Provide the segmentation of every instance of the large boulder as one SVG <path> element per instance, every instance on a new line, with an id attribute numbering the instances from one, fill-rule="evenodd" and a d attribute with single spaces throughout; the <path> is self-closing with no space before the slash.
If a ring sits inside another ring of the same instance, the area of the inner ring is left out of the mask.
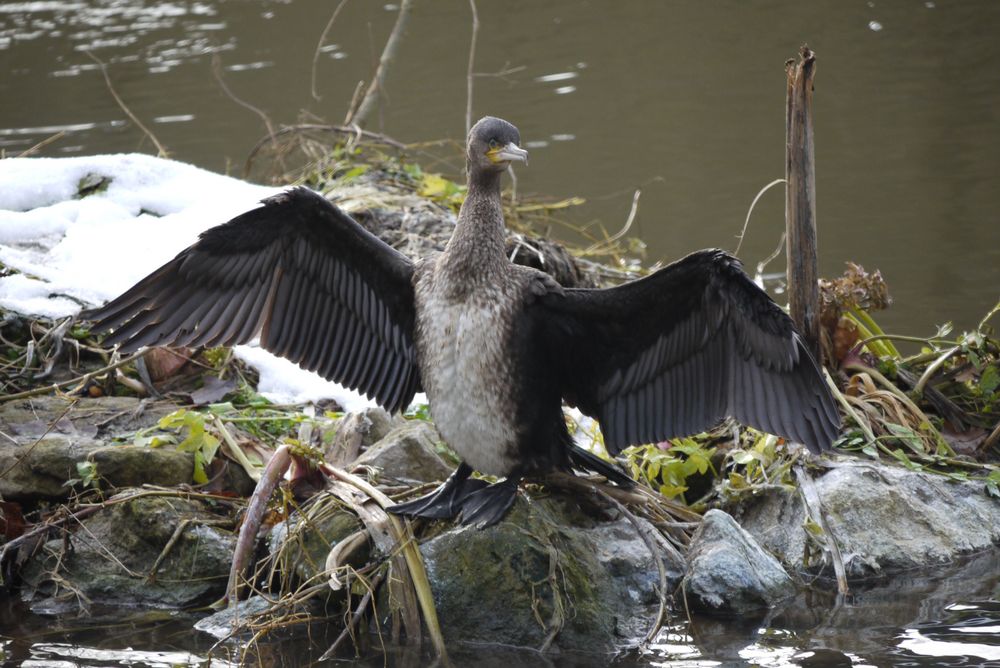
<path id="1" fill-rule="evenodd" d="M 404 418 L 391 416 L 388 412 L 379 407 L 369 407 L 360 411 L 347 414 L 335 424 L 336 431 L 332 439 L 324 448 L 324 460 L 335 466 L 343 467 L 353 462 L 364 448 L 370 447 L 385 437 L 393 428 L 405 423 Z"/>
<path id="2" fill-rule="evenodd" d="M 943 476 L 913 471 L 895 466 L 852 459 L 838 461 L 814 481 L 825 518 L 843 557 L 848 578 L 859 579 L 950 562 L 960 555 L 975 552 L 1000 543 L 1000 501 L 987 495 L 982 483 L 953 481 Z M 786 565 L 797 571 L 830 572 L 830 560 L 826 552 L 808 562 L 808 555 L 817 553 L 806 544 L 811 541 L 805 529 L 807 515 L 800 492 L 771 489 L 733 511 L 742 526 L 767 549 L 779 556 Z"/>
<path id="3" fill-rule="evenodd" d="M 794 595 L 796 591 L 795 584 L 776 558 L 764 551 L 750 535 L 740 527 L 732 517 L 723 511 L 714 509 L 707 512 L 699 528 L 693 536 L 688 555 L 688 568 L 683 583 L 687 602 L 694 609 L 711 614 L 734 616 L 765 610 Z"/>
<path id="4" fill-rule="evenodd" d="M 441 439 L 431 424 L 420 420 L 411 420 L 393 429 L 378 442 L 366 450 L 354 461 L 353 466 L 369 466 L 379 470 L 381 479 L 391 479 L 407 483 L 419 483 L 443 480 L 449 475 L 454 467 L 447 464 L 436 452 L 436 448 Z"/>
<path id="5" fill-rule="evenodd" d="M 153 495 L 139 491 L 135 497 L 115 502 L 83 521 L 81 526 L 69 526 L 71 534 L 46 542 L 22 569 L 22 596 L 37 609 L 84 608 L 92 602 L 116 605 L 179 608 L 208 603 L 224 594 L 236 539 L 228 519 L 212 513 L 204 503 L 177 495 Z"/>
<path id="6" fill-rule="evenodd" d="M 0 479 L 0 497 L 12 502 L 68 497 L 73 490 L 66 482 L 80 477 L 79 464 L 91 464 L 99 482 L 106 487 L 138 486 L 146 483 L 167 486 L 191 482 L 194 456 L 168 448 L 150 448 L 108 444 L 110 437 L 103 432 L 130 432 L 156 423 L 159 418 L 177 407 L 165 402 L 145 402 L 135 398 L 113 397 L 81 400 L 71 407 L 71 400 L 60 397 L 36 397 L 0 404 L 0 430 L 10 438 L 0 438 L 0 469 L 6 473 Z"/>
<path id="7" fill-rule="evenodd" d="M 538 648 L 547 642 L 562 649 L 589 652 L 610 652 L 643 636 L 656 613 L 659 572 L 644 541 L 625 517 L 595 517 L 595 508 L 581 509 L 576 499 L 560 493 L 544 497 L 527 499 L 521 494 L 509 515 L 499 524 L 481 531 L 470 527 L 453 527 L 421 545 L 442 629 L 447 640 Z M 682 573 L 680 564 L 668 564 L 671 591 Z"/>

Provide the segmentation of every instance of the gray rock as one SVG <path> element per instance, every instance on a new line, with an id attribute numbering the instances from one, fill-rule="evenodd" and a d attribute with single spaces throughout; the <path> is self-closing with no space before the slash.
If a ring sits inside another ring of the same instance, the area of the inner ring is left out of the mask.
<path id="1" fill-rule="evenodd" d="M 149 483 L 164 486 L 178 485 L 191 482 L 193 469 L 193 455 L 170 448 L 153 448 L 125 445 L 108 446 L 93 440 L 77 441 L 62 436 L 50 437 L 29 445 L 17 445 L 10 443 L 0 443 L 0 469 L 9 471 L 0 481 L 0 496 L 9 500 L 19 501 L 52 498 L 66 498 L 73 490 L 66 482 L 81 477 L 76 464 L 89 462 L 95 464 L 99 482 L 103 488 L 138 486 Z"/>
<path id="2" fill-rule="evenodd" d="M 223 595 L 236 538 L 228 528 L 229 521 L 209 512 L 202 503 L 177 496 L 139 496 L 133 499 L 114 504 L 83 521 L 83 525 L 64 540 L 60 538 L 46 542 L 24 567 L 22 596 L 27 601 L 47 607 L 55 600 L 67 600 L 84 609 L 90 602 L 116 605 L 179 608 L 208 602 Z M 169 550 L 163 552 L 183 522 L 182 527 Z M 151 568 L 164 555 L 154 574 Z"/>
<path id="3" fill-rule="evenodd" d="M 707 512 L 700 527 L 693 536 L 688 555 L 688 568 L 683 583 L 688 603 L 694 608 L 710 614 L 737 615 L 768 608 L 794 595 L 796 590 L 794 583 L 776 558 L 765 552 L 749 534 L 741 528 L 731 516 L 722 511 L 713 509 Z"/>
<path id="4" fill-rule="evenodd" d="M 181 452 L 170 447 L 153 448 L 144 446 L 122 445 L 113 445 L 96 448 L 89 453 L 87 459 L 95 465 L 103 486 L 109 486 L 114 488 L 137 487 L 147 484 L 155 484 L 161 486 L 174 486 L 191 483 L 194 466 L 193 453 Z"/>
<path id="5" fill-rule="evenodd" d="M 60 396 L 48 396 L 44 395 L 0 404 L 0 430 L 12 436 L 20 443 L 29 444 L 40 436 L 54 422 L 58 421 L 48 435 L 65 436 L 77 441 L 93 439 L 99 432 L 105 436 L 133 431 L 153 425 L 163 416 L 177 409 L 176 405 L 167 401 L 154 401 L 128 397 L 81 398 L 67 413 L 66 408 L 72 401 Z"/>
<path id="6" fill-rule="evenodd" d="M 67 412 L 70 401 L 60 397 L 37 397 L 0 405 L 0 430 L 12 438 L 0 438 L 0 470 L 8 472 L 0 480 L 0 497 L 13 501 L 65 498 L 73 491 L 64 483 L 80 476 L 76 465 L 87 461 L 97 464 L 97 473 L 101 482 L 111 486 L 133 486 L 149 483 L 168 485 L 190 482 L 194 456 L 168 448 L 134 448 L 130 446 L 106 446 L 111 435 L 98 435 L 101 430 L 116 432 L 131 431 L 154 423 L 175 406 L 145 403 L 137 399 L 112 397 L 81 400 Z"/>
<path id="7" fill-rule="evenodd" d="M 1000 543 L 1000 502 L 986 494 L 981 483 L 951 481 L 941 476 L 912 471 L 896 466 L 853 460 L 839 461 L 834 467 L 815 479 L 815 484 L 828 524 L 843 556 L 848 577 L 858 579 L 950 562 L 958 555 L 979 551 Z M 825 553 L 808 562 L 807 536 L 803 527 L 807 515 L 799 492 L 769 491 L 734 512 L 742 525 L 767 549 L 777 555 L 793 570 L 811 572 L 830 571 L 829 556 Z"/>
<path id="8" fill-rule="evenodd" d="M 0 480 L 0 497 L 12 501 L 27 501 L 39 499 L 67 498 L 72 491 L 66 481 L 79 477 L 76 466 L 77 462 L 85 462 L 90 452 L 100 447 L 96 442 L 75 443 L 64 437 L 46 437 L 40 441 L 23 445 L 0 440 L 0 470 L 7 472 Z"/>
<path id="9" fill-rule="evenodd" d="M 336 423 L 336 432 L 332 440 L 324 449 L 324 459 L 335 466 L 343 467 L 356 459 L 362 448 L 370 447 L 386 436 L 395 427 L 406 423 L 402 417 L 393 418 L 384 408 L 371 407 L 358 412 L 348 414 Z"/>
<path id="10" fill-rule="evenodd" d="M 644 542 L 626 518 L 596 520 L 577 505 L 576 500 L 561 493 L 528 501 L 521 494 L 510 514 L 499 524 L 484 530 L 456 526 L 421 545 L 445 639 L 505 645 L 540 647 L 551 632 L 559 648 L 587 652 L 609 652 L 643 635 L 654 617 L 657 601 L 658 570 Z M 679 578 L 679 566 L 673 565 L 670 570 Z"/>
<path id="11" fill-rule="evenodd" d="M 449 475 L 454 467 L 447 464 L 436 452 L 436 447 L 441 438 L 429 423 L 419 420 L 411 420 L 395 428 L 376 444 L 368 449 L 355 460 L 354 466 L 372 466 L 381 470 L 381 476 L 408 482 L 425 482 L 443 480 Z"/>
<path id="12" fill-rule="evenodd" d="M 251 597 L 201 619 L 193 626 L 196 630 L 206 633 L 217 639 L 221 640 L 229 638 L 240 633 L 248 620 L 271 609 L 272 603 L 260 595 Z"/>

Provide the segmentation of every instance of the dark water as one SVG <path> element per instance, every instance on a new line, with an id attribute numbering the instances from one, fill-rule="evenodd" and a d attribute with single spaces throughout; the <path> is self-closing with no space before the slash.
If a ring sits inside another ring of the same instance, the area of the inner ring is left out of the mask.
<path id="1" fill-rule="evenodd" d="M 656 666 L 690 668 L 718 666 L 800 667 L 804 668 L 879 667 L 1000 666 L 1000 555 L 977 556 L 961 564 L 938 568 L 933 575 L 904 576 L 885 583 L 856 588 L 850 597 L 838 603 L 823 583 L 815 583 L 812 590 L 764 618 L 723 621 L 694 617 L 690 622 L 678 611 L 648 651 L 617 658 L 576 654 L 545 656 L 510 648 L 454 646 L 450 649 L 454 665 L 505 668 L 512 666 L 617 666 L 627 668 Z M 220 668 L 244 661 L 243 665 L 292 668 L 312 666 L 333 640 L 319 628 L 284 641 L 213 647 L 213 640 L 190 629 L 196 616 L 183 613 L 137 613 L 122 620 L 122 610 L 110 614 L 95 608 L 92 618 L 48 618 L 31 615 L 17 602 L 0 603 L 0 665 L 42 668 L 117 666 L 168 668 L 172 666 L 201 665 Z M 359 659 L 347 651 L 338 662 L 357 666 L 403 668 L 430 665 L 430 656 L 402 648 L 389 648 L 385 654 L 375 648 Z M 377 649 L 379 640 L 372 638 L 369 643 Z"/>
<path id="2" fill-rule="evenodd" d="M 1000 4 L 994 0 L 879 0 L 660 2 L 478 0 L 481 24 L 475 69 L 485 74 L 516 68 L 505 77 L 476 77 L 474 113 L 501 115 L 518 123 L 533 158 L 520 173 L 521 190 L 563 197 L 582 195 L 588 203 L 565 214 L 575 224 L 600 223 L 614 230 L 626 219 L 634 189 L 643 189 L 635 230 L 648 244 L 648 260 L 669 259 L 704 246 L 733 247 L 750 201 L 762 186 L 783 174 L 784 61 L 806 40 L 819 55 L 815 102 L 818 204 L 822 273 L 833 276 L 847 259 L 882 269 L 896 298 L 896 308 L 879 318 L 890 330 L 929 335 L 934 324 L 953 319 L 958 330 L 971 329 L 1000 296 L 1000 68 Z M 65 128 L 68 133 L 39 152 L 51 156 L 153 149 L 113 101 L 88 50 L 108 64 L 117 91 L 177 158 L 221 171 L 236 171 L 264 129 L 260 119 L 225 96 L 211 73 L 211 54 L 220 55 L 229 87 L 280 124 L 317 116 L 339 123 L 358 81 L 367 77 L 398 12 L 395 4 L 357 0 L 346 3 L 318 60 L 318 102 L 309 93 L 314 48 L 335 3 L 316 0 L 172 0 L 41 0 L 0 4 L 0 146 L 11 156 Z M 470 21 L 469 3 L 417 0 L 399 55 L 388 76 L 383 106 L 370 125 L 406 142 L 463 137 Z M 751 266 L 770 253 L 782 230 L 783 198 L 776 188 L 761 199 L 741 255 Z M 452 151 L 438 168 L 459 177 L 460 162 Z"/>

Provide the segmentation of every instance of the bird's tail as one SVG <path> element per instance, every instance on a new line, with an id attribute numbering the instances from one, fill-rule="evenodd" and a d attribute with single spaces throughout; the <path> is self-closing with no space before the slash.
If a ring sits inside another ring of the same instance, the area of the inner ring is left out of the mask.
<path id="1" fill-rule="evenodd" d="M 636 483 L 617 465 L 606 461 L 594 454 L 574 444 L 570 447 L 569 454 L 571 463 L 576 467 L 594 472 L 604 476 L 611 482 L 620 487 L 628 489 L 634 487 Z"/>

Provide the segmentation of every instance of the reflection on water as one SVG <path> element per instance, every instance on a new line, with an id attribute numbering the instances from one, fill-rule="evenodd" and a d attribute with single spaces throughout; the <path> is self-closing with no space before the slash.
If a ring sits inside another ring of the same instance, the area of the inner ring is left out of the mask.
<path id="1" fill-rule="evenodd" d="M 520 171 L 520 190 L 562 197 L 583 196 L 588 203 L 564 213 L 570 222 L 617 229 L 628 215 L 633 191 L 644 189 L 634 228 L 648 244 L 648 261 L 670 259 L 704 246 L 733 247 L 749 203 L 761 187 L 783 173 L 784 61 L 806 40 L 819 53 L 816 99 L 817 194 L 823 275 L 839 274 L 846 259 L 882 269 L 898 305 L 879 319 L 891 330 L 930 335 L 934 324 L 955 319 L 957 330 L 969 330 L 997 300 L 1000 274 L 1000 91 L 995 68 L 1000 49 L 1000 3 L 990 0 L 768 2 L 690 2 L 620 3 L 609 0 L 481 3 L 473 110 L 515 120 L 532 152 L 531 167 Z M 317 43 L 333 7 L 323 0 L 169 0 L 39 1 L 0 4 L 0 141 L 0 149 L 14 155 L 64 129 L 68 134 L 41 149 L 42 156 L 152 149 L 110 96 L 91 53 L 107 63 L 119 94 L 177 158 L 224 172 L 241 163 L 265 130 L 259 118 L 224 95 L 211 72 L 212 55 L 221 55 L 227 83 L 240 98 L 263 109 L 277 125 L 309 117 L 341 121 L 359 81 L 369 79 L 379 50 L 396 18 L 396 3 L 347 2 L 323 45 Z M 417 2 L 397 59 L 389 71 L 375 128 L 407 142 L 463 137 L 470 20 L 467 2 Z M 783 197 L 777 188 L 759 202 L 742 254 L 751 267 L 771 252 L 782 228 Z M 462 157 L 450 149 L 438 168 L 459 177 Z M 319 99 L 310 94 L 314 56 Z"/>
<path id="2" fill-rule="evenodd" d="M 761 619 L 718 620 L 695 616 L 689 621 L 681 610 L 647 650 L 619 657 L 613 664 L 622 668 L 652 667 L 697 668 L 712 666 L 758 666 L 762 668 L 914 667 L 1000 665 L 1000 554 L 985 554 L 942 569 L 932 575 L 903 575 L 891 581 L 857 588 L 847 600 L 839 601 L 829 591 L 833 585 L 819 585 Z M 313 665 L 336 635 L 315 627 L 309 635 L 273 642 L 213 647 L 213 639 L 191 631 L 196 615 L 139 612 L 123 619 L 119 610 L 105 614 L 95 608 L 92 617 L 49 619 L 27 613 L 10 600 L 0 605 L 0 657 L 1 665 L 58 668 L 65 666 L 132 666 L 155 668 L 195 665 L 217 668 L 238 665 L 296 668 Z M 607 666 L 610 657 L 575 654 L 564 646 L 562 655 L 544 656 L 511 648 L 455 645 L 450 649 L 455 666 L 476 665 L 485 668 L 519 666 Z M 355 666 L 405 668 L 428 665 L 430 656 L 405 648 L 390 648 L 384 656 L 376 638 L 362 660 L 348 650 L 341 658 Z"/>

